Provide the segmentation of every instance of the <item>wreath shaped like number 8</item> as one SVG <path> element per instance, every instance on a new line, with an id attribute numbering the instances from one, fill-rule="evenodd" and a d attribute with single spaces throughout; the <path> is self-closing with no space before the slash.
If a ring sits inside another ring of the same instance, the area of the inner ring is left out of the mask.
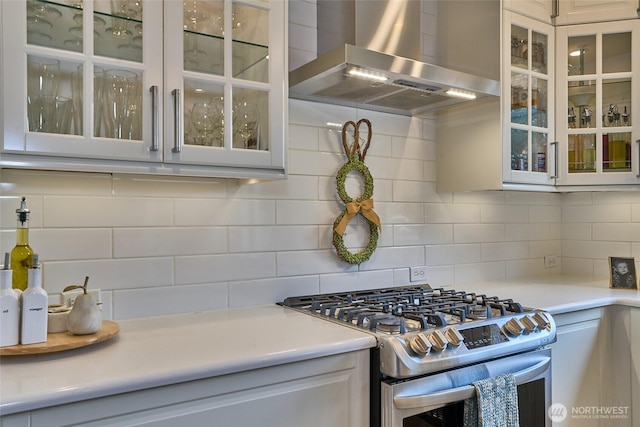
<path id="1" fill-rule="evenodd" d="M 334 220 L 333 243 L 338 255 L 342 260 L 351 264 L 360 264 L 370 258 L 376 248 L 379 235 L 380 221 L 378 216 L 373 210 L 373 179 L 368 168 L 363 162 L 369 147 L 372 135 L 370 120 L 362 119 L 356 123 L 349 121 L 344 124 L 342 130 L 342 143 L 348 159 L 346 164 L 341 167 L 336 176 L 337 192 L 340 198 L 345 204 L 345 210 Z M 369 223 L 370 238 L 366 247 L 358 253 L 351 253 L 344 243 L 343 235 L 350 220 L 360 213 Z M 364 181 L 364 191 L 360 197 L 353 199 L 346 193 L 345 182 L 348 174 L 354 170 L 359 172 L 362 176 Z M 363 124 L 368 127 L 367 141 L 361 147 L 360 142 L 359 128 Z M 353 127 L 354 133 L 354 141 L 351 147 L 348 146 L 346 136 L 348 127 Z"/>

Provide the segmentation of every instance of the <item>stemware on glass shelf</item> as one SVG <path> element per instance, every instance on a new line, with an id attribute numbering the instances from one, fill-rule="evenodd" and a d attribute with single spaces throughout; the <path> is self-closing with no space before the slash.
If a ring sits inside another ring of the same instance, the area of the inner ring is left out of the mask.
<path id="1" fill-rule="evenodd" d="M 136 115 L 137 109 L 142 108 L 142 102 L 140 86 L 140 80 L 138 74 L 133 71 L 112 69 L 104 72 L 104 81 L 105 119 L 108 123 L 105 127 L 105 136 L 120 139 L 131 139 L 133 135 L 138 135 L 139 131 L 131 127 L 138 124 L 131 116 Z M 131 107 L 135 105 L 136 113 Z"/>
<path id="2" fill-rule="evenodd" d="M 217 102 L 212 100 L 200 103 L 195 103 L 192 107 L 190 116 L 191 122 L 196 134 L 192 141 L 194 145 L 216 146 L 217 147 L 223 146 L 224 124 L 222 104 L 222 98 Z"/>
<path id="3" fill-rule="evenodd" d="M 236 103 L 234 107 L 234 145 L 242 148 L 251 149 L 260 149 L 260 123 L 258 110 L 254 103 L 241 98 Z M 235 143 L 235 139 L 239 139 L 239 143 Z"/>

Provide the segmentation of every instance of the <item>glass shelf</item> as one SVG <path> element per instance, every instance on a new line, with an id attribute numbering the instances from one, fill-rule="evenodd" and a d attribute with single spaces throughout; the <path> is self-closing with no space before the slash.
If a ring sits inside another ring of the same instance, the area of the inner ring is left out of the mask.
<path id="1" fill-rule="evenodd" d="M 221 36 L 186 30 L 184 30 L 184 70 L 198 72 L 207 74 L 224 75 L 224 38 Z M 232 63 L 233 73 L 233 77 L 240 77 L 250 70 L 255 70 L 258 66 L 267 69 L 268 50 L 268 46 L 248 42 L 233 40 L 233 47 L 234 57 Z"/>

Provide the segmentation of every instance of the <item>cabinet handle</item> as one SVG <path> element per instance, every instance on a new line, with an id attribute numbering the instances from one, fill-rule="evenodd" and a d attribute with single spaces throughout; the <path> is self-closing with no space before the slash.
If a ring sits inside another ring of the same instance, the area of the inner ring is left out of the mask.
<path id="1" fill-rule="evenodd" d="M 174 153 L 180 153 L 182 144 L 182 134 L 183 136 L 182 127 L 182 112 L 181 93 L 180 89 L 174 89 L 172 93 L 174 97 L 174 146 L 171 151 Z"/>
<path id="2" fill-rule="evenodd" d="M 552 155 L 552 160 L 551 164 L 553 168 L 553 171 L 550 171 L 550 178 L 553 179 L 557 179 L 558 177 L 558 168 L 559 164 L 558 157 L 558 141 L 554 141 L 550 143 L 550 152 Z"/>
<path id="3" fill-rule="evenodd" d="M 635 170 L 635 173 L 637 177 L 640 177 L 640 139 L 638 139 L 637 141 L 636 139 L 637 151 L 638 155 L 637 156 L 637 162 Z"/>
<path id="4" fill-rule="evenodd" d="M 552 12 L 551 17 L 552 19 L 558 17 L 559 15 L 559 0 L 554 0 L 552 3 Z"/>
<path id="5" fill-rule="evenodd" d="M 158 85 L 153 85 L 150 89 L 151 94 L 152 110 L 152 140 L 150 148 L 150 151 L 159 151 L 159 117 L 158 94 Z"/>

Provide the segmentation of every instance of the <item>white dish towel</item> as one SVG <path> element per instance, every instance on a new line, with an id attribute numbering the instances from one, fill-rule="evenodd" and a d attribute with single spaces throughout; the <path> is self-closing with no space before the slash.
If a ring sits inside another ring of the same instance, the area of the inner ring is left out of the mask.
<path id="1" fill-rule="evenodd" d="M 515 378 L 512 374 L 505 374 L 491 378 L 480 380 L 472 383 L 476 390 L 476 397 L 468 399 L 464 403 L 464 427 L 519 427 L 519 414 L 518 407 L 517 386 Z"/>

